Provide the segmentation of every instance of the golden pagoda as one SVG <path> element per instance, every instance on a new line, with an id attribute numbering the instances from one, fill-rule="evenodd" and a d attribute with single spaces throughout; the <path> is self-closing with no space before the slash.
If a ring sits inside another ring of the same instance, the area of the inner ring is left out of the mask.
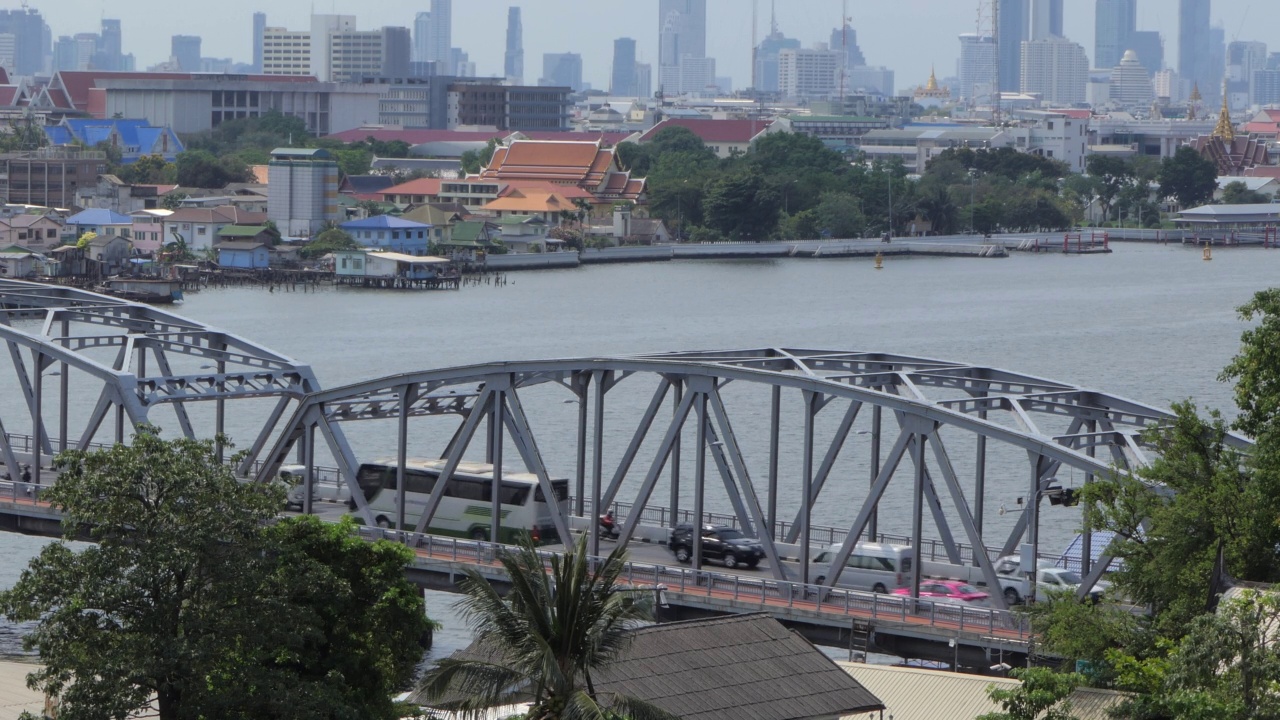
<path id="1" fill-rule="evenodd" d="M 935 70 L 931 66 L 931 72 L 927 84 L 923 87 L 917 87 L 913 94 L 913 98 L 916 102 L 921 104 L 936 105 L 949 102 L 951 98 L 951 92 L 949 88 L 940 86 L 937 80 Z"/>
<path id="2" fill-rule="evenodd" d="M 1233 142 L 1235 138 L 1235 130 L 1229 113 L 1227 85 L 1224 80 L 1223 89 L 1223 101 L 1222 106 L 1217 124 L 1211 136 L 1221 138 L 1225 143 L 1229 144 Z"/>

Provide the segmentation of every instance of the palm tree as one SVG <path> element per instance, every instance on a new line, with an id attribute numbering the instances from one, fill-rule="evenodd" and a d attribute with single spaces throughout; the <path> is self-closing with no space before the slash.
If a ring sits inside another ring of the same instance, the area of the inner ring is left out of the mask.
<path id="1" fill-rule="evenodd" d="M 476 634 L 481 657 L 443 659 L 421 679 L 422 694 L 453 710 L 473 711 L 533 698 L 528 720 L 603 720 L 620 716 L 635 720 L 678 720 L 675 716 L 631 696 L 597 692 L 592 680 L 592 670 L 614 658 L 627 646 L 630 628 L 651 617 L 648 607 L 617 584 L 625 563 L 625 547 L 616 548 L 604 561 L 587 556 L 584 536 L 561 555 L 551 555 L 549 573 L 537 549 L 527 537 L 516 547 L 497 556 L 512 584 L 505 599 L 478 573 L 470 569 L 460 585 L 465 597 L 459 602 L 463 616 Z"/>

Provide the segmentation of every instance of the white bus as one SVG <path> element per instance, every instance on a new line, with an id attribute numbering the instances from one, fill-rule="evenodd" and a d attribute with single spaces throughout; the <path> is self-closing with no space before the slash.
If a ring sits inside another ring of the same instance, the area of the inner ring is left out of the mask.
<path id="1" fill-rule="evenodd" d="M 492 465 L 462 461 L 452 475 L 426 533 L 485 540 L 491 537 Z M 523 533 L 529 533 L 537 543 L 559 542 L 550 507 L 534 473 L 508 471 L 504 469 L 501 488 L 499 542 L 512 543 Z M 378 462 L 362 464 L 357 473 L 357 482 L 372 511 L 374 522 L 381 527 L 389 528 L 395 526 L 397 515 L 397 462 L 392 459 Z M 416 526 L 446 461 L 412 459 L 405 463 L 405 525 L 408 530 Z M 568 502 L 568 479 L 552 479 L 552 487 L 561 505 Z"/>

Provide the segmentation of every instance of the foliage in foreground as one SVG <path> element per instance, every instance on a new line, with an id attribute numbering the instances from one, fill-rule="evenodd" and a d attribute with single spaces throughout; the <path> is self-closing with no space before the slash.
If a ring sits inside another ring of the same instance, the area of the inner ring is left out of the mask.
<path id="1" fill-rule="evenodd" d="M 526 537 L 516 549 L 499 553 L 498 557 L 513 586 L 505 599 L 479 574 L 471 570 L 460 584 L 465 596 L 459 603 L 465 618 L 474 630 L 482 657 L 446 659 L 427 672 L 420 685 L 424 695 L 451 709 L 474 710 L 533 699 L 529 720 L 553 720 L 561 718 L 606 718 L 620 715 L 635 720 L 675 720 L 672 715 L 633 697 L 595 691 L 591 672 L 626 649 L 629 628 L 651 616 L 648 606 L 619 586 L 618 579 L 624 567 L 625 547 L 616 548 L 605 560 L 594 560 L 588 555 L 583 535 L 571 550 L 551 557 L 549 573 L 533 542 Z"/>
<path id="2" fill-rule="evenodd" d="M 1022 682 L 1019 686 L 1006 689 L 991 685 L 987 689 L 989 698 L 1001 706 L 1002 712 L 983 714 L 977 720 L 1074 720 L 1071 710 L 1071 704 L 1067 699 L 1078 685 L 1083 682 L 1083 678 L 1075 674 L 1063 674 L 1041 668 L 1014 669 L 1009 674 Z"/>
<path id="3" fill-rule="evenodd" d="M 395 718 L 391 694 L 408 680 L 420 655 L 418 641 L 427 624 L 420 595 L 402 576 L 408 550 L 393 544 L 367 544 L 352 535 L 351 525 L 327 525 L 313 518 L 273 522 L 284 501 L 281 488 L 242 483 L 217 458 L 213 441 L 162 440 L 154 428 L 141 428 L 131 446 L 59 455 L 62 476 L 46 497 L 65 514 L 66 539 L 86 536 L 95 544 L 75 552 L 65 541 L 48 544 L 10 591 L 0 593 L 0 611 L 12 621 L 39 623 L 23 642 L 39 652 L 43 668 L 28 676 L 32 687 L 60 698 L 63 720 L 122 718 L 148 707 L 163 720 L 201 718 Z"/>

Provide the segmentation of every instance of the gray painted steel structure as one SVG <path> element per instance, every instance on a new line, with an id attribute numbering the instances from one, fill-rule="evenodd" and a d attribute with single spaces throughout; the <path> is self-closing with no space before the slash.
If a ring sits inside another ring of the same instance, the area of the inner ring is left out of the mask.
<path id="1" fill-rule="evenodd" d="M 223 432 L 228 401 L 248 398 L 277 399 L 240 468 L 244 474 L 257 467 L 256 479 L 266 482 L 294 448 L 308 468 L 316 468 L 318 430 L 367 523 L 374 520 L 355 482 L 358 460 L 341 427 L 346 422 L 395 419 L 401 494 L 412 418 L 455 415 L 460 421 L 440 453 L 445 480 L 455 472 L 484 424 L 485 460 L 495 465 L 493 498 L 500 497 L 504 447 L 512 446 L 555 508 L 553 520 L 561 537 L 570 537 L 570 519 L 630 499 L 620 542 L 634 538 L 661 477 L 670 485 L 669 518 L 679 513 L 682 487 L 693 492 L 693 517 L 706 517 L 705 496 L 710 482 L 721 484 L 739 526 L 760 537 L 775 578 L 809 583 L 810 538 L 813 508 L 821 501 L 835 462 L 855 435 L 867 435 L 870 469 L 867 490 L 833 564 L 841 569 L 859 538 L 877 536 L 879 502 L 899 474 L 911 477 L 911 544 L 921 548 L 928 507 L 938 539 L 954 564 L 976 563 L 991 588 L 1001 587 L 990 560 L 1027 544 L 1037 552 L 1041 499 L 1062 468 L 1075 468 L 1090 482 L 1096 474 L 1131 469 L 1147 462 L 1141 430 L 1172 418 L 1168 411 L 1072 385 L 988 367 L 881 353 L 776 348 L 494 363 L 397 375 L 321 391 L 309 367 L 244 339 L 152 307 L 73 289 L 0 279 L 0 327 L 23 399 L 0 407 L 0 462 L 15 479 L 20 466 L 2 423 L 10 413 L 31 420 L 33 469 L 38 482 L 42 459 L 68 447 L 87 448 L 114 410 L 114 441 L 123 441 L 127 427 L 147 422 L 150 408 L 170 404 L 186 437 Z M 558 504 L 537 438 L 543 429 L 531 420 L 522 398 L 534 387 L 562 388 L 577 405 L 574 493 L 568 504 Z M 987 459 L 991 442 L 1026 454 L 1028 508 L 1004 537 L 984 537 Z M 734 383 L 768 391 L 768 458 L 761 468 L 748 463 L 723 391 Z M 624 424 L 611 410 L 610 395 L 624 382 L 651 394 L 626 444 L 606 468 L 606 422 Z M 100 396 L 72 443 L 67 376 L 74 369 L 96 380 Z M 780 472 L 780 435 L 801 428 L 802 469 L 796 485 L 784 485 Z M 59 369 L 58 435 L 46 429 L 45 371 Z M 403 495 L 398 500 L 400 528 L 414 522 L 419 533 L 430 524 L 447 483 L 438 481 L 421 517 L 405 519 Z M 187 403 L 214 402 L 213 432 L 198 433 L 186 411 Z M 952 459 L 956 432 L 972 450 L 972 490 Z M 212 372 L 175 375 L 169 359 L 178 355 L 203 361 Z M 1085 547 L 1086 592 L 1108 567 L 1109 557 L 1089 568 L 1090 548 Z M 798 544 L 799 569 L 791 572 L 781 561 L 782 544 Z M 794 522 L 780 516 L 779 499 L 800 497 Z M 681 454 L 694 454 L 692 486 L 681 475 Z M 834 433 L 818 433 L 818 420 L 840 417 Z M 588 521 L 591 553 L 599 552 L 598 524 Z M 15 320 L 41 321 L 39 333 L 13 326 Z M 489 517 L 495 535 L 502 522 L 496 501 Z M 869 430 L 854 431 L 863 411 L 870 414 Z M 913 563 L 912 589 L 918 589 L 922 562 Z M 105 350 L 116 358 L 107 364 L 88 354 Z M 693 425 L 693 447 L 682 446 L 688 425 Z M 293 403 L 297 406 L 285 425 L 279 422 Z M 950 501 L 955 526 L 941 505 Z M 625 482 L 629 476 L 641 478 L 634 489 Z"/>

